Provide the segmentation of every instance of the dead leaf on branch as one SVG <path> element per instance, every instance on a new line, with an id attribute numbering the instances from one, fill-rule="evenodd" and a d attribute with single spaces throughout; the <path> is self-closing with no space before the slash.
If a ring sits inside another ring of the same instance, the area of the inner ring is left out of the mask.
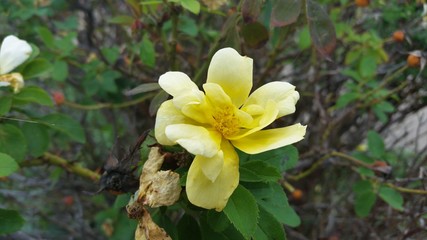
<path id="1" fill-rule="evenodd" d="M 131 199 L 126 207 L 129 217 L 133 219 L 138 219 L 139 221 L 135 234 L 135 240 L 142 240 L 148 239 L 153 240 L 167 240 L 171 239 L 165 230 L 152 221 L 150 214 L 145 208 L 145 206 L 154 207 L 169 206 L 175 203 L 180 198 L 181 187 L 179 183 L 179 174 L 176 173 L 170 170 L 164 171 L 159 171 L 164 161 L 165 155 L 160 153 L 160 148 L 156 147 L 152 147 L 147 160 L 144 164 L 140 178 L 140 184 L 139 189 Z"/>

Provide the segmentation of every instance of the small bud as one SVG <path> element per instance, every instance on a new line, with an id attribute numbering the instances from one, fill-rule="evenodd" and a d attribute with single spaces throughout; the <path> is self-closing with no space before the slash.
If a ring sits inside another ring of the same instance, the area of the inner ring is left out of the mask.
<path id="1" fill-rule="evenodd" d="M 58 106 L 62 105 L 65 101 L 65 98 L 63 93 L 59 91 L 56 91 L 52 92 L 52 97 L 56 105 Z"/>
<path id="2" fill-rule="evenodd" d="M 355 2 L 356 6 L 361 7 L 365 7 L 369 6 L 370 2 L 369 0 L 355 0 Z"/>
<path id="3" fill-rule="evenodd" d="M 395 31 L 392 36 L 394 41 L 399 42 L 403 42 L 405 39 L 405 33 L 401 30 L 397 30 L 399 31 Z"/>

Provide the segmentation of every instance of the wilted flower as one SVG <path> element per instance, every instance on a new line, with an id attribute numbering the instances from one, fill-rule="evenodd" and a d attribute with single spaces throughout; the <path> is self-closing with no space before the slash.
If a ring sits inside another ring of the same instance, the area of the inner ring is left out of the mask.
<path id="1" fill-rule="evenodd" d="M 0 52 L 0 86 L 11 86 L 14 90 L 14 92 L 18 92 L 24 85 L 23 76 L 19 73 L 13 73 L 7 74 L 12 70 L 27 60 L 30 56 L 32 52 L 32 48 L 27 42 L 16 37 L 12 35 L 8 35 L 3 41 L 1 45 Z"/>
<path id="2" fill-rule="evenodd" d="M 243 57 L 235 50 L 231 48 L 220 49 L 213 57 L 208 70 L 207 82 L 203 86 L 204 92 L 200 91 L 194 82 L 185 74 L 181 72 L 168 72 L 162 75 L 159 80 L 160 86 L 174 98 L 164 102 L 160 107 L 157 114 L 155 129 L 155 136 L 159 143 L 165 145 L 179 144 L 189 152 L 196 155 L 189 169 L 186 185 L 186 191 L 190 202 L 200 207 L 221 211 L 226 205 L 229 198 L 239 183 L 239 159 L 234 147 L 249 154 L 254 154 L 282 147 L 302 140 L 306 131 L 306 127 L 299 124 L 281 128 L 262 130 L 276 119 L 294 112 L 299 95 L 294 86 L 286 82 L 271 82 L 261 87 L 249 95 L 252 87 L 252 58 Z"/>

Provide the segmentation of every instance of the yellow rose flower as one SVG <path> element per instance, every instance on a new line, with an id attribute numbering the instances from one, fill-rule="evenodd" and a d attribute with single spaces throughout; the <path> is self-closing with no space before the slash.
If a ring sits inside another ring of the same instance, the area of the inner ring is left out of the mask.
<path id="1" fill-rule="evenodd" d="M 189 201 L 194 205 L 207 209 L 214 209 L 219 212 L 225 207 L 229 198 L 239 183 L 239 159 L 234 147 L 249 154 L 255 154 L 282 147 L 303 140 L 307 127 L 297 124 L 281 128 L 261 130 L 278 118 L 295 112 L 295 105 L 300 96 L 294 86 L 286 82 L 271 82 L 261 87 L 249 95 L 252 87 L 252 68 L 253 62 L 251 58 L 242 56 L 235 50 L 231 48 L 225 48 L 216 52 L 212 59 L 208 70 L 207 81 L 203 86 L 204 92 L 199 90 L 195 83 L 185 74 L 181 72 L 167 72 L 160 77 L 159 81 L 160 87 L 174 98 L 166 101 L 158 109 L 155 127 L 155 135 L 158 142 L 164 145 L 170 145 L 179 144 L 189 152 L 195 155 L 187 176 L 186 191 Z"/>
<path id="2" fill-rule="evenodd" d="M 3 41 L 0 48 L 0 87 L 5 86 L 11 86 L 16 94 L 24 85 L 23 76 L 19 73 L 13 73 L 7 74 L 12 70 L 27 60 L 30 56 L 32 52 L 32 48 L 27 42 L 16 37 L 12 35 L 8 35 Z"/>

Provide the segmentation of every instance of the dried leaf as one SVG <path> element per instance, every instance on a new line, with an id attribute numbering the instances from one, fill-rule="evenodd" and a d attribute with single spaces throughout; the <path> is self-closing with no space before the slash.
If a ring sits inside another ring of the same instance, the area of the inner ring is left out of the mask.
<path id="1" fill-rule="evenodd" d="M 153 147 L 150 152 L 148 159 L 144 165 L 141 175 L 140 180 L 140 185 L 137 197 L 137 202 L 147 205 L 151 207 L 169 206 L 175 203 L 179 199 L 181 188 L 179 181 L 179 174 L 175 173 L 170 170 L 166 171 L 159 171 L 163 163 L 164 159 L 164 155 L 160 154 L 158 147 Z"/>
<path id="2" fill-rule="evenodd" d="M 164 229 L 159 227 L 156 223 L 154 223 L 151 217 L 149 212 L 145 209 L 143 209 L 143 214 L 142 218 L 140 218 L 138 225 L 135 232 L 135 240 L 172 240 L 172 238 L 168 235 Z"/>

